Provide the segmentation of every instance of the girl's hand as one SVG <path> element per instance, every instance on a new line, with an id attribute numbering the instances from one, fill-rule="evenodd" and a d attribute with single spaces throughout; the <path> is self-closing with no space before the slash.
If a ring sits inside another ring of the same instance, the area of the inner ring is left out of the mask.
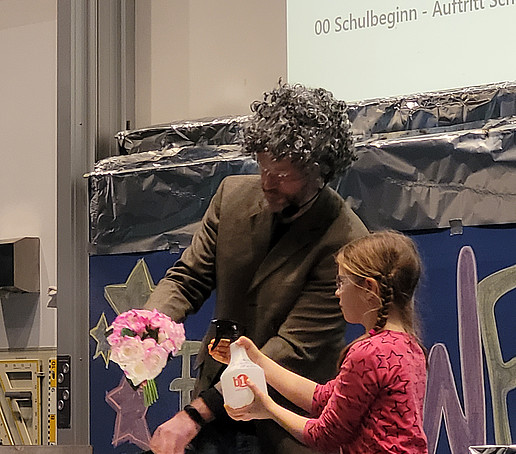
<path id="1" fill-rule="evenodd" d="M 267 395 L 262 392 L 251 380 L 247 380 L 247 384 L 253 392 L 255 397 L 252 403 L 243 407 L 235 409 L 224 404 L 224 406 L 229 416 L 234 420 L 247 421 L 254 419 L 270 419 L 271 417 L 270 409 L 275 405 L 274 401 Z"/>
<path id="2" fill-rule="evenodd" d="M 244 336 L 242 336 L 234 342 L 236 344 L 245 348 L 248 356 L 250 360 L 259 365 L 259 361 L 262 356 L 265 356 L 256 346 L 250 339 Z"/>
<path id="3" fill-rule="evenodd" d="M 208 346 L 208 352 L 215 360 L 224 364 L 229 364 L 230 360 L 230 349 L 229 347 L 230 343 L 230 339 L 221 339 L 215 349 L 213 349 L 214 339 L 212 339 Z"/>

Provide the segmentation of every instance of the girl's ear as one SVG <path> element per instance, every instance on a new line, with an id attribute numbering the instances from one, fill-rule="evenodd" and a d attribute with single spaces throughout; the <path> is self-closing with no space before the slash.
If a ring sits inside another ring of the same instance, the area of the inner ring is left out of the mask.
<path id="1" fill-rule="evenodd" d="M 365 279 L 364 277 L 364 288 L 365 288 L 369 291 L 379 296 L 379 287 L 378 283 L 375 279 L 370 277 L 366 277 Z"/>

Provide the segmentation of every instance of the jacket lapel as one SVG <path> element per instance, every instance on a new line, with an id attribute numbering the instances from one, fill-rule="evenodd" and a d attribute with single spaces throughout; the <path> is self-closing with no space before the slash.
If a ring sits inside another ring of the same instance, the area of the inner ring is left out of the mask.
<path id="1" fill-rule="evenodd" d="M 265 210 L 259 215 L 255 221 L 257 227 L 265 229 L 260 232 L 255 230 L 253 234 L 258 242 L 256 247 L 262 247 L 261 251 L 257 251 L 257 255 L 264 259 L 257 270 L 249 288 L 249 292 L 261 283 L 266 277 L 279 268 L 294 254 L 308 243 L 320 237 L 325 231 L 338 214 L 338 207 L 331 195 L 331 189 L 325 188 L 309 211 L 305 213 L 299 218 L 292 222 L 289 232 L 282 237 L 269 253 L 267 253 L 271 233 L 272 221 L 272 215 Z M 259 219 L 260 215 L 268 218 L 267 223 Z"/>
<path id="2" fill-rule="evenodd" d="M 253 250 L 253 262 L 257 265 L 252 268 L 257 269 L 264 260 L 268 253 L 269 245 L 271 237 L 273 215 L 267 210 L 265 200 L 262 196 L 250 212 L 251 224 L 251 236 L 250 240 Z"/>

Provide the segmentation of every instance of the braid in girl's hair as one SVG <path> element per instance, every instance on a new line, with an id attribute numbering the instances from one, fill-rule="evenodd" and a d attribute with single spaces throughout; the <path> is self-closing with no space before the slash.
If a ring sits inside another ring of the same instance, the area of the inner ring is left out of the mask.
<path id="1" fill-rule="evenodd" d="M 394 294 L 391 282 L 391 274 L 387 275 L 389 276 L 381 275 L 378 280 L 379 281 L 380 295 L 380 307 L 378 310 L 377 315 L 378 315 L 376 323 L 373 329 L 377 332 L 384 328 L 388 318 L 389 308 L 393 302 Z"/>
<path id="2" fill-rule="evenodd" d="M 391 306 L 395 306 L 400 313 L 405 331 L 414 336 L 420 345 L 425 350 L 420 340 L 419 325 L 414 306 L 414 294 L 421 275 L 421 261 L 415 243 L 408 237 L 398 232 L 392 231 L 379 231 L 350 242 L 338 251 L 336 258 L 338 265 L 343 267 L 351 274 L 359 278 L 374 278 L 378 284 L 380 305 L 377 312 L 377 320 L 373 330 L 377 332 L 382 330 L 386 325 Z M 339 366 L 353 343 L 371 335 L 366 333 L 347 346 L 341 353 L 339 361 Z"/>

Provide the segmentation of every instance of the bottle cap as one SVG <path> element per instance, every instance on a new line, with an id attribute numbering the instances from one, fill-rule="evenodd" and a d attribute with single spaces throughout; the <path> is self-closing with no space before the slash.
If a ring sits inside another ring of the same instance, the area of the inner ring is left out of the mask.
<path id="1" fill-rule="evenodd" d="M 215 326 L 215 339 L 212 348 L 214 349 L 218 344 L 222 338 L 229 339 L 231 343 L 239 338 L 243 334 L 243 330 L 239 323 L 231 320 L 217 319 L 211 320 L 211 324 Z"/>

